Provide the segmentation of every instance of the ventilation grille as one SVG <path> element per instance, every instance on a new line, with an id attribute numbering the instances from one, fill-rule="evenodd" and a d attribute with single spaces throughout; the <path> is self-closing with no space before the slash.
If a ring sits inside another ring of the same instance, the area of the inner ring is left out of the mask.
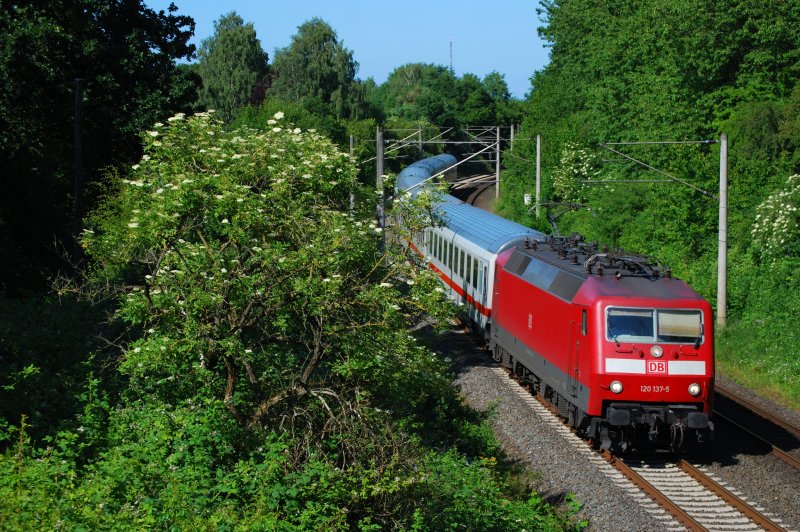
<path id="1" fill-rule="evenodd" d="M 522 275 L 532 260 L 530 256 L 524 255 L 520 253 L 514 253 L 511 257 L 506 264 L 505 269 L 507 271 L 513 273 L 517 275 Z"/>

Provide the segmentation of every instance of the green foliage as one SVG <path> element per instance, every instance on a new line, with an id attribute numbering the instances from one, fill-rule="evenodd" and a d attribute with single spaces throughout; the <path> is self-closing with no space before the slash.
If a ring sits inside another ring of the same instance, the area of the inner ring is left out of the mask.
<path id="1" fill-rule="evenodd" d="M 192 56 L 194 47 L 187 43 L 195 27 L 192 18 L 150 10 L 140 1 L 118 2 L 85 0 L 69 1 L 4 3 L 0 11 L 0 151 L 5 186 L 0 199 L 0 224 L 0 285 L 15 297 L 25 290 L 44 290 L 47 278 L 60 269 L 72 270 L 61 258 L 72 240 L 74 199 L 74 80 L 82 79 L 82 179 L 85 185 L 78 215 L 91 208 L 102 189 L 99 169 L 139 158 L 138 132 L 161 117 L 183 109 L 195 99 L 190 82 L 176 71 L 175 59 Z"/>
<path id="2" fill-rule="evenodd" d="M 797 307 L 800 303 L 798 257 L 777 257 L 766 267 L 758 264 L 758 260 L 750 259 L 747 267 L 737 268 L 732 275 L 741 275 L 741 279 L 736 285 L 742 284 L 742 293 L 733 294 L 743 299 L 747 311 L 742 319 L 731 324 L 717 335 L 717 357 L 719 370 L 740 382 L 760 390 L 766 395 L 795 409 L 800 408 L 800 391 L 798 387 L 800 368 L 797 357 L 789 355 L 800 340 L 800 333 L 795 325 Z"/>
<path id="3" fill-rule="evenodd" d="M 83 390 L 85 383 L 95 368 L 107 363 L 102 352 L 105 343 L 98 338 L 100 331 L 114 333 L 102 327 L 107 309 L 103 304 L 93 306 L 65 295 L 59 300 L 51 297 L 33 298 L 20 300 L 0 298 L 0 359 L 2 366 L 0 373 L 0 419 L 17 424 L 24 415 L 27 420 L 27 433 L 37 445 L 64 424 L 71 425 L 81 409 L 81 402 L 77 397 Z M 0 443 L 4 449 L 9 442 Z"/>
<path id="4" fill-rule="evenodd" d="M 358 65 L 352 56 L 352 52 L 340 43 L 334 30 L 325 22 L 318 18 L 314 18 L 299 26 L 289 46 L 276 51 L 273 65 L 274 77 L 267 96 L 290 101 L 300 101 L 308 98 L 317 99 L 324 104 L 330 106 L 337 118 L 353 117 L 360 119 L 364 101 L 364 93 L 355 80 Z"/>
<path id="5" fill-rule="evenodd" d="M 241 108 L 231 123 L 231 128 L 238 128 L 244 126 L 256 129 L 272 129 L 270 121 L 274 121 L 274 113 L 283 112 L 287 121 L 303 129 L 310 130 L 312 129 L 324 135 L 341 146 L 347 146 L 349 141 L 347 133 L 352 124 L 358 123 L 356 121 L 337 118 L 330 107 L 324 104 L 318 98 L 306 98 L 300 101 L 288 101 L 276 98 L 268 98 L 256 106 L 248 106 Z M 374 129 L 365 134 L 374 136 Z"/>
<path id="6" fill-rule="evenodd" d="M 262 49 L 252 23 L 245 24 L 242 18 L 234 12 L 230 12 L 214 22 L 215 34 L 203 41 L 198 52 L 197 71 L 203 82 L 198 104 L 206 109 L 215 109 L 225 121 L 230 120 L 238 109 L 250 101 L 257 84 L 268 74 L 268 55 Z"/>
<path id="7" fill-rule="evenodd" d="M 413 63 L 396 68 L 384 83 L 375 90 L 374 96 L 376 105 L 381 108 L 388 119 L 402 119 L 414 122 L 430 123 L 440 127 L 475 125 L 488 125 L 518 121 L 519 114 L 511 99 L 503 76 L 495 71 L 491 73 L 482 81 L 473 74 L 466 74 L 458 79 L 446 66 L 429 64 Z"/>

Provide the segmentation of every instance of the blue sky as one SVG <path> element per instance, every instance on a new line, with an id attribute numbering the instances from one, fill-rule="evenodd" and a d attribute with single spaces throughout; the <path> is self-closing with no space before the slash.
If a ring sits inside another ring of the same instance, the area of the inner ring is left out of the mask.
<path id="1" fill-rule="evenodd" d="M 449 65 L 449 39 L 453 39 L 453 66 L 457 75 L 472 73 L 481 77 L 494 70 L 504 75 L 513 96 L 522 98 L 530 87 L 529 78 L 548 63 L 548 52 L 535 31 L 540 24 L 536 10 L 538 0 L 506 0 L 493 2 L 484 0 L 404 0 L 393 2 L 377 0 L 281 0 L 277 1 L 237 0 L 219 1 L 195 0 L 172 0 L 179 8 L 178 13 L 192 16 L 196 23 L 194 45 L 213 34 L 213 23 L 224 13 L 235 11 L 247 22 L 253 23 L 262 46 L 272 60 L 275 49 L 288 46 L 299 25 L 317 15 L 333 27 L 339 38 L 352 53 L 360 65 L 358 77 L 362 79 L 372 77 L 381 84 L 394 69 L 404 64 L 417 62 Z M 171 0 L 145 0 L 145 4 L 156 10 L 166 9 Z"/>

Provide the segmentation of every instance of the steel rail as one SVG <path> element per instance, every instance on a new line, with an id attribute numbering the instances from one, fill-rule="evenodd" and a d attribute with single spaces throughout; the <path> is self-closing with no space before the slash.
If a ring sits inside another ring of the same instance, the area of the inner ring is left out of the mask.
<path id="1" fill-rule="evenodd" d="M 705 531 L 708 529 L 701 524 L 685 511 L 673 502 L 631 467 L 620 460 L 607 450 L 603 450 L 601 454 L 607 461 L 655 502 L 675 517 L 678 521 L 689 529 L 695 531 Z"/>
<path id="2" fill-rule="evenodd" d="M 734 426 L 765 445 L 771 447 L 771 453 L 789 465 L 800 471 L 800 460 L 762 437 L 744 426 L 721 413 L 714 411 L 714 417 L 722 420 Z"/>
<path id="3" fill-rule="evenodd" d="M 800 438 L 800 428 L 794 425 L 788 421 L 765 410 L 748 400 L 744 398 L 727 388 L 716 383 L 714 387 L 715 392 L 734 402 L 738 403 L 756 414 Z"/>
<path id="4" fill-rule="evenodd" d="M 714 493 L 727 503 L 736 509 L 759 526 L 769 531 L 784 531 L 787 530 L 779 526 L 769 518 L 718 483 L 684 459 L 680 459 L 677 463 L 678 467 L 710 491 Z"/>
<path id="5" fill-rule="evenodd" d="M 716 385 L 715 391 L 729 400 L 747 409 L 769 422 L 795 436 L 800 437 L 800 430 L 790 422 L 775 415 L 763 409 L 726 388 Z M 800 472 L 800 460 L 760 434 L 756 433 L 754 429 L 748 427 L 715 409 L 714 416 L 719 418 L 749 435 L 763 444 L 770 447 L 772 454 Z"/>

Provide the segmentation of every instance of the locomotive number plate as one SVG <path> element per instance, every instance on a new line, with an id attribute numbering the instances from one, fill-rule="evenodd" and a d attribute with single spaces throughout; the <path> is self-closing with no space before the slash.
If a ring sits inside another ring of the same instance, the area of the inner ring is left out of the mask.
<path id="1" fill-rule="evenodd" d="M 647 362 L 647 374 L 667 374 L 667 362 L 663 360 L 652 360 Z"/>
<path id="2" fill-rule="evenodd" d="M 669 386 L 656 385 L 654 386 L 649 385 L 641 385 L 640 388 L 640 392 L 647 393 L 667 393 L 671 390 Z"/>

